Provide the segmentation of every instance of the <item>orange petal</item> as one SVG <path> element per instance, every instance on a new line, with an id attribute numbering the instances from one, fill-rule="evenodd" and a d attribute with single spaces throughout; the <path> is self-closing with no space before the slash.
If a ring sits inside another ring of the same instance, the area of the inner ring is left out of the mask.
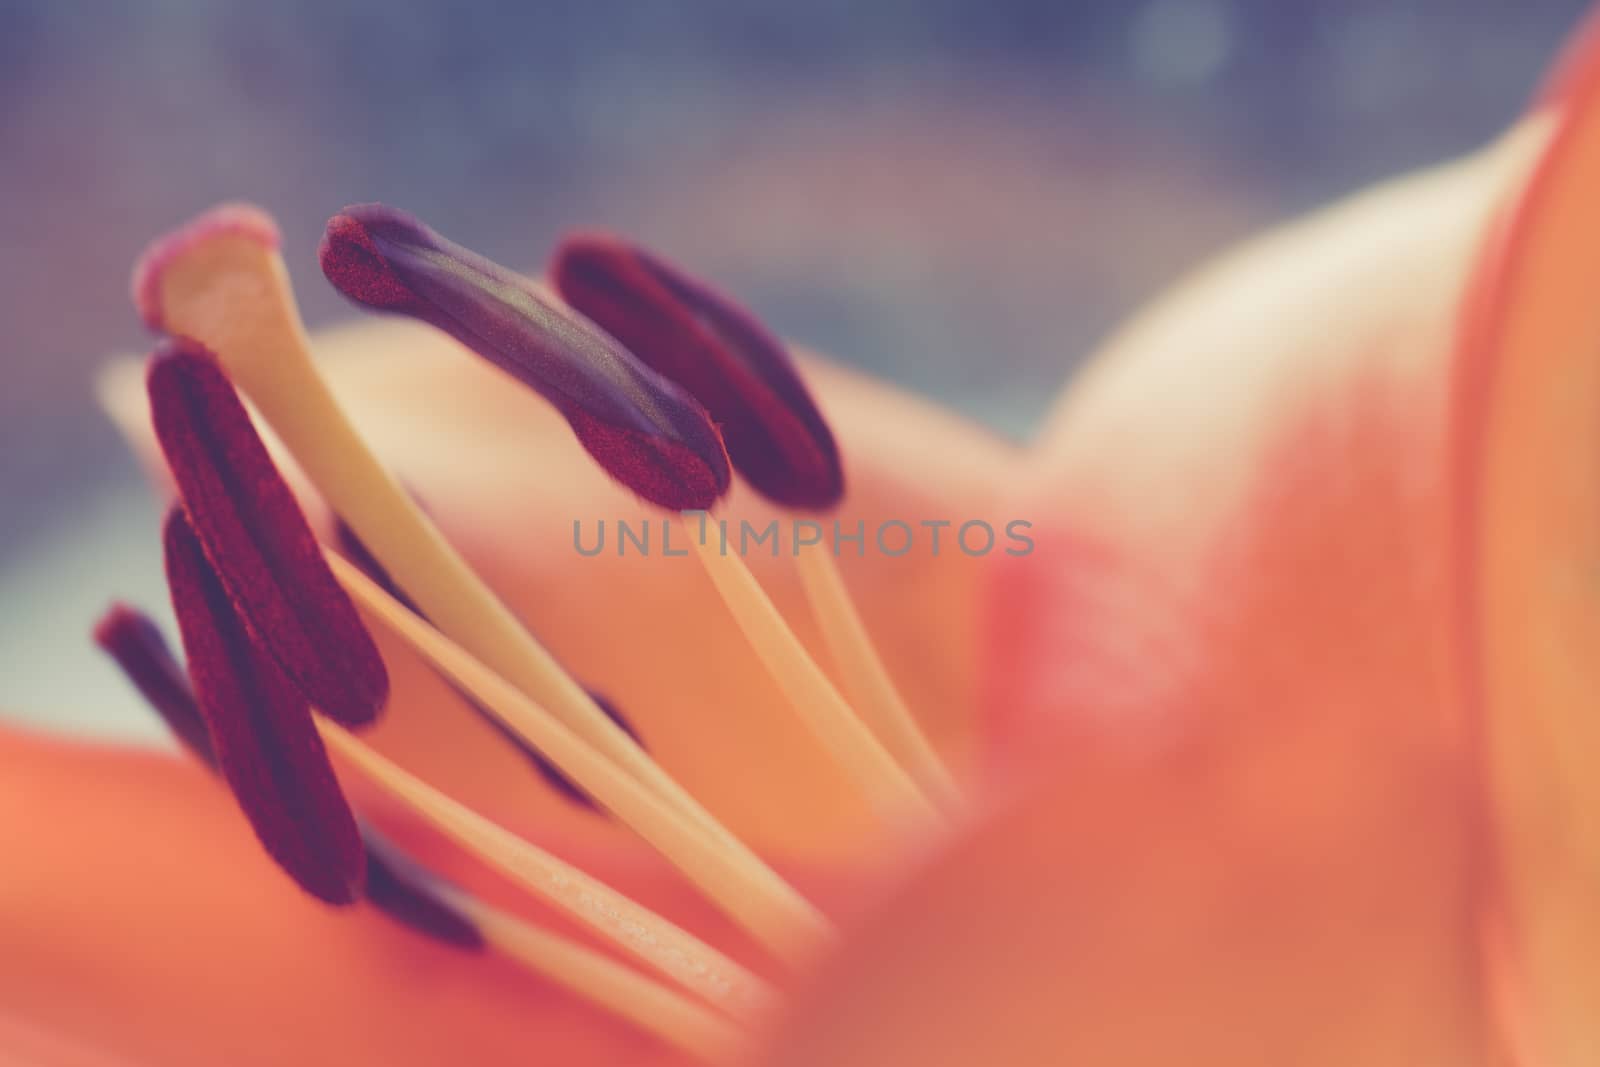
<path id="1" fill-rule="evenodd" d="M 1006 564 L 991 605 L 995 714 L 1011 714 L 1013 756 L 1047 751 L 1064 786 L 1055 812 L 1076 807 L 1110 821 L 1109 839 L 1079 856 L 1079 820 L 1062 823 L 1071 867 L 1031 869 L 1019 844 L 1007 876 L 1070 889 L 1092 863 L 1106 895 L 1085 920 L 1062 915 L 1058 949 L 1104 924 L 1090 957 L 1114 976 L 1104 990 L 1065 984 L 1060 1011 L 1105 1038 L 1103 1062 L 1156 1063 L 1158 1050 L 1193 1049 L 1184 1062 L 1345 1063 L 1477 1062 L 1470 1020 L 1484 1013 L 1476 988 L 1486 854 L 1452 554 L 1461 548 L 1449 454 L 1455 319 L 1471 263 L 1547 137 L 1548 123 L 1534 121 L 1476 157 L 1386 186 L 1259 239 L 1210 267 L 1119 335 L 1068 396 L 1049 428 L 1018 511 L 1036 520 L 1037 552 Z M 1164 1037 L 1134 1032 L 1170 1016 Z M 1167 974 L 1144 996 L 1138 974 Z M 1140 1053 L 1116 1060 L 1114 1037 Z M 1135 963 L 1117 962 L 1119 937 Z"/>
<path id="2" fill-rule="evenodd" d="M 1547 129 L 1531 123 L 1479 156 L 1388 185 L 1253 242 L 1204 271 L 1122 333 L 1068 394 L 1042 441 L 1018 510 L 1035 518 L 1039 547 L 1031 556 L 1004 562 L 992 601 L 990 700 L 1045 729 L 1131 750 L 1205 745 L 1309 756 L 1332 785 L 1346 759 L 1408 791 L 1420 765 L 1455 776 L 1464 743 L 1448 554 L 1456 541 L 1446 453 L 1453 323 L 1468 268 L 1498 205 L 1516 188 Z M 1194 701 L 1219 709 L 1220 720 L 1188 711 Z"/>
<path id="3" fill-rule="evenodd" d="M 793 1014 L 767 1041 L 761 1067 L 876 1067 L 887 1064 L 933 1067 L 1094 1065 L 1098 1067 L 1402 1067 L 1486 1064 L 1469 955 L 1462 944 L 1439 944 L 1438 923 L 1394 896 L 1349 881 L 1339 866 L 1318 861 L 1255 783 L 1199 759 L 1160 777 L 1077 764 L 955 846 L 861 926 L 797 1000 Z M 1433 876 L 1427 843 L 1396 877 Z"/>
<path id="4" fill-rule="evenodd" d="M 445 532 L 580 679 L 616 700 L 663 764 L 736 831 L 757 845 L 798 856 L 843 850 L 871 824 L 868 810 L 850 782 L 786 708 L 782 694 L 753 657 L 694 558 L 662 558 L 659 521 L 652 531 L 653 556 L 616 558 L 615 521 L 640 522 L 648 513 L 589 462 L 561 419 L 548 406 L 441 335 L 405 322 L 378 321 L 327 333 L 319 345 L 335 389 L 375 448 L 435 515 Z M 1016 459 L 1014 450 L 956 417 L 864 377 L 812 360 L 802 368 L 839 438 L 850 488 L 839 514 L 848 529 L 863 519 L 870 534 L 884 520 L 984 519 L 1002 527 L 994 502 Z M 936 741 L 961 759 L 970 737 L 975 688 L 977 577 L 983 562 L 951 548 L 952 528 L 934 559 L 927 536 L 906 557 L 856 556 L 847 544 L 841 567 L 896 680 Z M 461 798 L 492 811 L 543 809 L 552 822 L 598 825 L 549 793 L 428 672 L 387 642 L 396 699 L 376 743 Z M 790 561 L 756 552 L 749 563 L 810 648 L 826 662 L 825 643 L 810 618 Z M 108 404 L 131 439 L 147 441 L 146 414 L 116 379 L 107 387 Z M 740 485 L 725 512 L 760 529 L 779 515 Z M 574 548 L 574 522 L 582 520 L 586 545 L 603 518 L 611 532 L 605 555 L 585 559 Z"/>
<path id="5" fill-rule="evenodd" d="M 1528 1063 L 1592 1063 L 1600 1049 L 1600 1018 L 1594 1007 L 1600 980 L 1600 786 L 1593 771 L 1600 738 L 1594 695 L 1600 687 L 1600 605 L 1592 586 L 1600 551 L 1600 310 L 1595 284 L 1600 275 L 1600 209 L 1593 192 L 1600 180 L 1600 22 L 1592 20 L 1547 97 L 1562 116 L 1561 127 L 1474 293 L 1458 430 L 1462 523 L 1474 536 L 1458 570 L 1467 594 L 1466 630 L 1477 670 L 1493 811 L 1500 842 L 1506 906 L 1496 933 L 1512 974 L 1510 1005 Z"/>
<path id="6" fill-rule="evenodd" d="M 1208 268 L 1126 328 L 1069 390 L 1037 449 L 1017 511 L 1035 518 L 1040 546 L 1030 557 L 1003 562 L 991 647 L 1002 668 L 992 674 L 1000 704 L 1016 708 L 1084 707 L 1088 695 L 1116 721 L 1124 703 L 1136 709 L 1203 684 L 1226 694 L 1239 683 L 1262 692 L 1307 676 L 1341 687 L 1321 699 L 1342 707 L 1389 664 L 1411 683 L 1441 672 L 1440 641 L 1426 627 L 1442 618 L 1450 514 L 1445 455 L 1452 328 L 1465 277 L 1496 205 L 1515 189 L 1546 129 L 1530 124 L 1480 156 L 1392 183 L 1252 242 Z"/>
<path id="7" fill-rule="evenodd" d="M 402 1064 L 550 1062 L 570 1066 L 680 1063 L 657 1043 L 496 958 L 438 946 L 364 909 L 341 913 L 315 903 L 275 871 L 222 791 L 200 768 L 159 755 L 79 746 L 0 730 L 0 956 L 0 1057 L 20 1051 L 4 1042 L 26 1038 L 38 1047 L 103 1051 L 106 1061 L 169 1065 Z"/>

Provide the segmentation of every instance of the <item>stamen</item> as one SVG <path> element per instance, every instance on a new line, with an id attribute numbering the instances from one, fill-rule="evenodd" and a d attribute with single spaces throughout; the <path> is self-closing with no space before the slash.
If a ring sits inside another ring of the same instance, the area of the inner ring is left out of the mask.
<path id="1" fill-rule="evenodd" d="M 833 939 L 827 919 L 740 842 L 724 843 L 702 833 L 692 821 L 657 797 L 560 724 L 555 718 L 385 593 L 347 562 L 330 554 L 329 561 L 336 575 L 365 607 L 463 689 L 522 734 L 563 771 L 676 866 L 717 905 L 779 957 L 798 964 L 808 962 Z"/>
<path id="2" fill-rule="evenodd" d="M 155 622 L 136 609 L 116 603 L 102 617 L 94 629 L 95 639 L 113 658 L 191 754 L 214 773 L 220 773 L 205 720 L 185 670 L 170 651 Z M 392 919 L 434 938 L 467 950 L 482 947 L 483 937 L 445 894 L 445 885 L 414 863 L 369 826 L 357 821 L 365 853 L 365 899 Z"/>
<path id="3" fill-rule="evenodd" d="M 463 949 L 476 950 L 486 944 L 483 933 L 459 905 L 453 892 L 436 877 L 411 860 L 369 825 L 361 828 L 366 854 L 366 900 L 390 918 L 432 938 Z"/>
<path id="4" fill-rule="evenodd" d="M 603 754 L 691 818 L 716 839 L 732 845 L 736 839 L 618 728 L 492 593 L 385 470 L 352 425 L 313 363 L 307 338 L 275 243 L 247 230 L 218 226 L 204 215 L 176 234 L 158 243 L 135 280 L 135 290 L 157 305 L 156 321 L 169 330 L 206 344 L 248 394 L 334 511 L 344 517 L 441 630 L 555 715 Z"/>
<path id="5" fill-rule="evenodd" d="M 941 807 L 950 812 L 960 811 L 965 801 L 957 784 L 894 683 L 863 622 L 831 554 L 823 546 L 814 545 L 800 552 L 795 561 L 807 599 L 857 712 L 894 757 Z"/>
<path id="6" fill-rule="evenodd" d="M 368 850 L 368 900 L 394 920 L 441 941 L 471 950 L 489 947 L 526 970 L 631 1023 L 668 1044 L 708 1061 L 719 1061 L 741 1042 L 741 1031 L 734 1024 L 681 993 L 626 966 L 597 949 L 496 908 L 470 894 L 442 883 L 370 829 L 365 831 Z"/>
<path id="7" fill-rule="evenodd" d="M 731 474 L 722 441 L 703 408 L 677 386 L 645 366 L 604 333 L 538 297 L 526 279 L 438 235 L 412 217 L 382 204 L 351 206 L 330 220 L 318 254 L 325 275 L 347 298 L 377 310 L 404 313 L 429 322 L 544 396 L 564 415 L 587 450 L 612 476 L 652 503 L 672 509 L 707 507 L 727 491 Z"/>
<path id="8" fill-rule="evenodd" d="M 690 934 L 590 876 L 547 853 L 435 789 L 381 755 L 337 725 L 325 720 L 317 724 L 326 741 L 379 785 L 464 848 L 620 948 L 739 1019 L 757 1020 L 775 1005 L 775 993 L 760 978 Z"/>
<path id="9" fill-rule="evenodd" d="M 700 1004 L 585 945 L 511 915 L 437 879 L 370 827 L 360 826 L 366 853 L 366 900 L 390 918 L 432 938 L 471 951 L 488 945 L 522 966 L 697 1057 L 718 1062 L 740 1041 L 740 1030 Z M 215 770 L 204 721 L 187 678 L 151 618 L 119 603 L 107 611 L 95 628 L 96 641 L 111 655 L 198 759 Z M 6 1031 L 0 1017 L 0 1036 Z"/>
<path id="10" fill-rule="evenodd" d="M 507 726 L 491 711 L 485 708 L 459 687 L 445 679 L 471 711 L 494 730 L 524 757 L 550 786 L 572 803 L 594 810 L 596 806 L 592 798 L 568 778 L 536 749 Z M 406 609 L 424 619 L 425 615 L 395 582 L 354 531 L 341 518 L 335 521 L 335 538 L 343 555 L 376 585 Z M 642 749 L 645 745 L 637 730 L 610 699 L 592 689 L 587 689 L 590 699 Z"/>
<path id="11" fill-rule="evenodd" d="M 560 244 L 550 270 L 557 291 L 574 307 L 608 331 L 646 363 L 688 389 L 721 425 L 731 461 L 754 489 L 782 506 L 829 510 L 843 498 L 844 478 L 834 437 L 784 346 L 754 315 L 711 287 L 636 245 L 610 235 L 574 235 Z M 811 550 L 797 561 L 809 600 L 857 706 L 870 728 L 924 789 L 952 808 L 960 802 L 955 784 L 897 690 L 856 611 L 831 555 Z M 782 641 L 781 661 L 814 681 L 795 691 L 815 700 L 817 670 L 793 665 L 796 655 L 810 660 L 797 642 Z M 722 588 L 748 587 L 755 579 L 732 578 L 736 560 L 724 564 Z M 779 652 L 769 636 L 752 638 L 770 653 Z M 829 736 L 855 732 L 845 726 L 830 729 Z M 813 719 L 822 705 L 812 704 Z"/>
<path id="12" fill-rule="evenodd" d="M 836 504 L 844 492 L 843 472 L 834 438 L 780 342 L 756 318 L 700 280 L 694 279 L 638 246 L 608 235 L 574 235 L 561 242 L 551 265 L 551 279 L 561 296 L 653 369 L 687 389 L 720 425 L 731 462 L 755 489 L 776 502 L 791 507 L 824 509 Z"/>
<path id="13" fill-rule="evenodd" d="M 164 532 L 166 571 L 198 705 L 206 721 L 218 765 L 265 849 L 306 891 L 331 904 L 344 905 L 359 899 L 365 874 L 365 855 L 355 820 L 339 786 L 304 699 L 252 640 L 181 508 L 169 511 Z"/>
<path id="14" fill-rule="evenodd" d="M 739 556 L 722 549 L 705 531 L 703 522 L 699 535 L 691 529 L 687 537 L 751 646 L 812 732 L 821 740 L 881 810 L 896 815 L 904 813 L 929 817 L 936 814 L 928 799 L 860 719 L 808 652 Z"/>
<path id="15" fill-rule="evenodd" d="M 742 1030 L 701 1004 L 598 951 L 469 897 L 455 902 L 497 950 L 565 988 L 627 1020 L 690 1055 L 710 1063 L 725 1063 L 742 1043 Z"/>
<path id="16" fill-rule="evenodd" d="M 307 700 L 343 724 L 360 725 L 373 721 L 387 697 L 388 679 L 381 657 L 349 599 L 327 569 L 317 543 L 288 486 L 282 480 L 229 381 L 208 353 L 191 343 L 164 345 L 150 364 L 147 381 L 154 428 L 195 531 L 249 629 Z"/>
<path id="17" fill-rule="evenodd" d="M 130 606 L 118 603 L 113 605 L 96 624 L 93 633 L 96 643 L 110 655 L 187 751 L 210 769 L 216 770 L 216 758 L 208 728 L 194 697 L 189 679 L 182 666 L 172 654 L 158 626 L 147 616 Z"/>

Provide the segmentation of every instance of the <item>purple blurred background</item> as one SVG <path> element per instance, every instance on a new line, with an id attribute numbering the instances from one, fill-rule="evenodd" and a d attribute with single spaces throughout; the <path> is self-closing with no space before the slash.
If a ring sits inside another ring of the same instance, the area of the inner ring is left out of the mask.
<path id="1" fill-rule="evenodd" d="M 1027 433 L 1077 359 L 1132 307 L 1226 241 L 1378 177 L 1474 147 L 1516 116 L 1585 6 L 1580 0 L 1332 0 L 812 1 L 805 4 L 421 4 L 323 1 L 109 4 L 0 1 L 0 313 L 6 328 L 0 422 L 0 705 L 76 726 L 119 691 L 84 646 L 84 626 L 109 593 L 157 601 L 154 521 L 131 464 L 93 405 L 89 381 L 106 354 L 148 345 L 126 301 L 127 268 L 146 239 L 222 198 L 259 201 L 284 223 L 287 257 L 313 326 L 348 313 L 318 276 L 312 253 L 324 219 L 347 201 L 389 200 L 496 259 L 535 267 L 563 226 L 598 223 L 630 230 L 748 299 L 784 332 L 955 404 L 1009 432 Z"/>

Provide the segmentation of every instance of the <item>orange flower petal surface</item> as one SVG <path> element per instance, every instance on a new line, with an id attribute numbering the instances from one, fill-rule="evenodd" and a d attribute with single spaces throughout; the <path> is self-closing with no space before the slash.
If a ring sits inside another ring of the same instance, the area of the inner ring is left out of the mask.
<path id="1" fill-rule="evenodd" d="M 1400 896 L 1342 877 L 1330 886 L 1330 868 L 1303 849 L 1318 828 L 1287 828 L 1248 781 L 1198 760 L 1161 778 L 1085 765 L 1072 765 L 954 846 L 848 936 L 844 947 L 797 999 L 793 1015 L 766 1042 L 761 1067 L 908 1065 L 927 1067 L 1096 1065 L 1100 1067 L 1351 1067 L 1487 1064 L 1469 951 L 1439 938 L 1439 925 Z M 1396 877 L 1432 875 L 1428 848 Z"/>
<path id="2" fill-rule="evenodd" d="M 1467 603 L 1462 622 L 1476 683 L 1472 695 L 1480 713 L 1504 904 L 1494 929 L 1511 1023 L 1527 1063 L 1577 1065 L 1600 1058 L 1600 1014 L 1595 1010 L 1600 967 L 1600 791 L 1595 772 L 1600 729 L 1594 696 L 1600 681 L 1600 599 L 1593 594 L 1600 541 L 1600 312 L 1593 285 L 1600 272 L 1600 206 L 1592 192 L 1600 178 L 1600 21 L 1592 19 L 1547 92 L 1546 107 L 1561 114 L 1561 127 L 1472 294 L 1457 417 L 1457 463 L 1462 525 L 1472 536 L 1458 568 Z"/>

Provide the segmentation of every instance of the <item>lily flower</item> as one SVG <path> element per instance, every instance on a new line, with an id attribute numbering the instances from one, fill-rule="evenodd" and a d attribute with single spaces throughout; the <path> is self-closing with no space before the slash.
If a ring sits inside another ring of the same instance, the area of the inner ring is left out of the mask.
<path id="1" fill-rule="evenodd" d="M 107 375 L 107 407 L 177 501 L 165 538 L 187 667 L 152 641 L 144 617 L 113 610 L 98 635 L 192 753 L 183 759 L 0 732 L 0 1052 L 64 1063 L 494 1063 L 540 1055 L 568 1063 L 943 1064 L 1585 1064 L 1600 1041 L 1592 1020 L 1594 846 L 1582 768 L 1587 509 L 1595 305 L 1586 292 L 1600 214 L 1584 195 L 1600 168 L 1600 63 L 1586 50 L 1527 122 L 1476 157 L 1378 189 L 1255 242 L 1209 268 L 1112 340 L 1026 455 L 930 406 L 785 347 L 727 298 L 661 257 L 612 238 L 574 237 L 542 285 L 481 259 L 391 208 L 348 208 L 331 222 L 320 257 L 330 281 L 361 305 L 410 317 L 304 337 L 269 220 L 249 208 L 214 211 L 153 246 L 135 277 L 139 309 L 176 349 Z M 1024 521 L 1032 552 L 971 551 L 960 528 Z M 602 517 L 656 537 L 586 555 L 576 534 Z M 776 521 L 783 551 L 723 551 L 719 539 Z M 595 801 L 591 811 L 528 771 L 531 749 Z"/>

